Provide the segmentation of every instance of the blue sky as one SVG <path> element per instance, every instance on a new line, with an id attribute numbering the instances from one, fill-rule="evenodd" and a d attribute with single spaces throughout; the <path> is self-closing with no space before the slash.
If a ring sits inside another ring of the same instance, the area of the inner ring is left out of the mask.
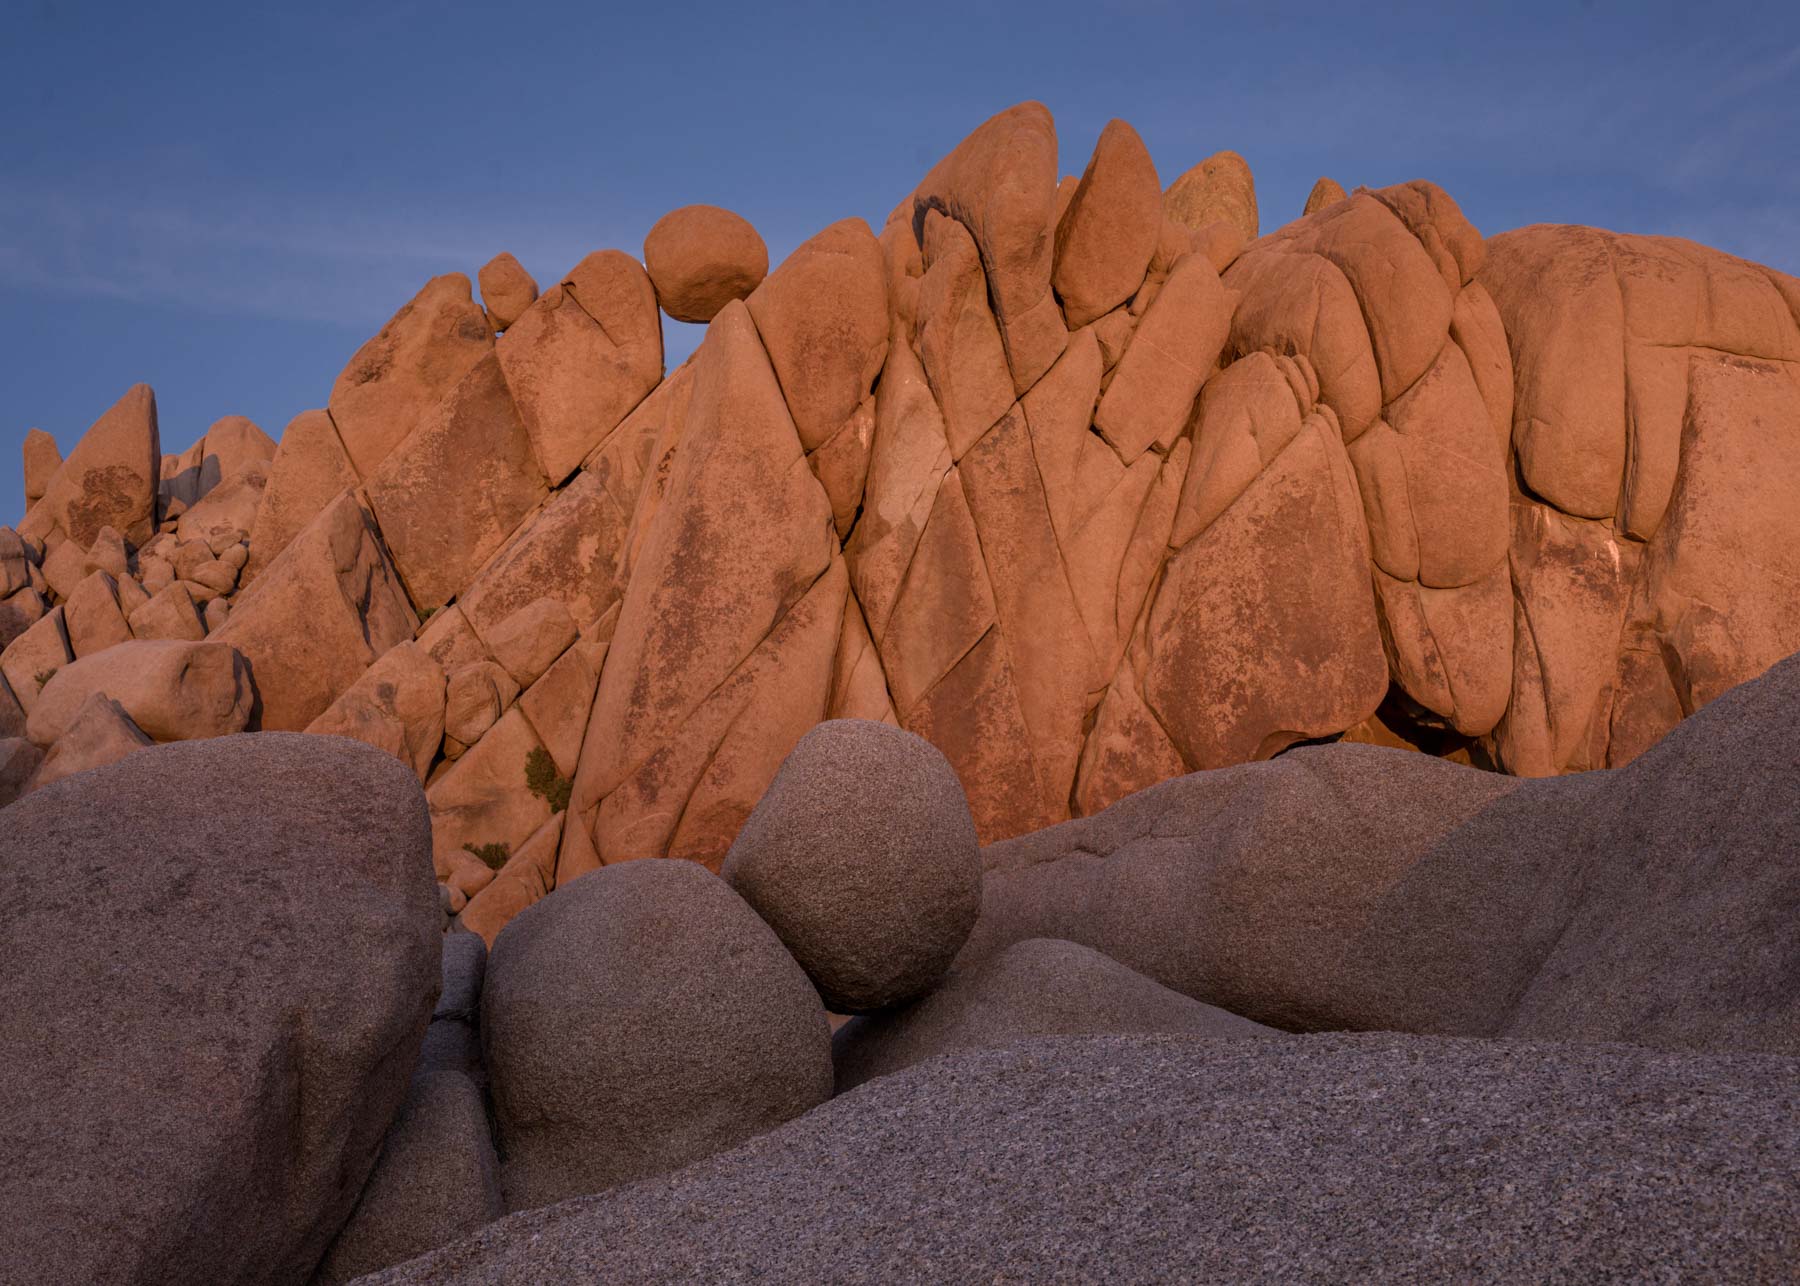
<path id="1" fill-rule="evenodd" d="M 634 252 L 659 214 L 690 201 L 725 204 L 751 219 L 778 260 L 820 226 L 852 214 L 878 223 L 936 159 L 991 113 L 1028 97 L 1046 102 L 1058 121 L 1062 171 L 1079 173 L 1105 121 L 1119 115 L 1139 128 L 1166 182 L 1216 149 L 1236 148 L 1254 168 L 1265 231 L 1295 216 L 1320 173 L 1352 186 L 1427 177 L 1446 187 L 1485 233 L 1547 220 L 1687 236 L 1800 273 L 1800 5 L 1568 4 L 1491 6 L 1124 2 L 908 5 L 489 3 L 172 3 L 0 0 L 0 524 L 21 513 L 18 442 L 33 424 L 53 431 L 65 449 L 130 383 L 156 387 L 165 451 L 182 450 L 220 415 L 246 413 L 274 434 L 298 411 L 323 404 L 343 362 L 433 273 L 474 270 L 507 249 L 546 283 L 593 248 Z M 696 344 L 700 329 L 667 323 L 671 364 Z"/>

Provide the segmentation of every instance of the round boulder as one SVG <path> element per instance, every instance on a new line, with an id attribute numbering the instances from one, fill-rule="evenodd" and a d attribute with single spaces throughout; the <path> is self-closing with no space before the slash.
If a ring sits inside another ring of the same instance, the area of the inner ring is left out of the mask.
<path id="1" fill-rule="evenodd" d="M 698 865 L 680 860 L 646 860 L 609 866 L 573 882 L 518 914 L 496 938 L 482 993 L 481 1030 L 504 1166 L 501 1179 L 509 1211 L 534 1208 L 678 1168 L 772 1128 L 829 1099 L 833 1086 L 829 1024 L 818 997 L 776 936 L 725 883 Z"/>
<path id="2" fill-rule="evenodd" d="M 729 302 L 747 297 L 760 283 L 768 272 L 767 247 L 752 225 L 739 215 L 714 205 L 689 205 L 667 213 L 653 226 L 644 243 L 644 261 L 661 308 L 676 321 L 707 324 Z"/>
<path id="3" fill-rule="evenodd" d="M 720 872 L 772 927 L 807 972 L 833 1012 L 866 1013 L 915 999 L 939 984 L 972 928 L 981 904 L 982 871 L 975 828 L 960 782 L 944 756 L 927 741 L 887 724 L 839 719 L 817 725 L 795 747 L 738 835 Z"/>

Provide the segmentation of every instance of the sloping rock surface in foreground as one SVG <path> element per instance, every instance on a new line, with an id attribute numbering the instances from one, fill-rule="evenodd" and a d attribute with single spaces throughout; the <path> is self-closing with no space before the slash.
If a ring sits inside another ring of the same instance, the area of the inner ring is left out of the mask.
<path id="1" fill-rule="evenodd" d="M 438 991 L 441 918 L 431 878 L 429 817 L 413 773 L 388 754 L 345 739 L 267 733 L 169 745 L 46 787 L 5 810 L 0 822 L 0 867 L 8 881 L 8 910 L 0 929 L 0 1208 L 8 1212 L 0 1283 L 292 1283 L 305 1281 L 355 1202 L 406 1087 Z"/>
<path id="2" fill-rule="evenodd" d="M 368 1283 L 676 1282 L 733 1280 L 883 1282 L 957 1280 L 1158 1282 L 1180 1280 L 1633 1280 L 1660 1275 L 1755 1281 L 1782 1276 L 1800 1256 L 1800 1140 L 1788 1126 L 1800 1103 L 1793 1059 L 1669 1054 L 1619 1047 L 1334 1034 L 1279 1042 L 1117 1037 L 1039 1041 L 1005 1051 L 941 1058 L 872 1083 L 730 1153 L 618 1192 L 512 1217 L 436 1254 L 364 1280 Z"/>

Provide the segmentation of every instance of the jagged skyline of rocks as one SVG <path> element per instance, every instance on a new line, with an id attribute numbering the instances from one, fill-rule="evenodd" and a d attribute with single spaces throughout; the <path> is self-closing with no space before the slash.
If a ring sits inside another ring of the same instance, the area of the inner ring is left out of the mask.
<path id="1" fill-rule="evenodd" d="M 608 16 L 601 45 L 592 14 L 553 10 L 480 25 L 451 5 L 428 24 L 360 15 L 354 41 L 241 16 L 146 63 L 132 28 L 76 33 L 27 18 L 32 56 L 0 89 L 35 125 L 0 143 L 0 339 L 23 373 L 0 401 L 0 525 L 19 520 L 17 439 L 35 423 L 67 441 L 138 380 L 157 388 L 167 450 L 182 451 L 219 417 L 243 413 L 274 435 L 298 412 L 324 401 L 330 373 L 429 275 L 474 269 L 504 248 L 545 281 L 600 244 L 635 248 L 662 211 L 699 200 L 744 212 L 766 239 L 775 263 L 832 219 L 859 215 L 875 226 L 921 171 L 979 120 L 1015 101 L 1040 97 L 1055 111 L 1067 156 L 1085 158 L 1110 115 L 1133 121 L 1168 175 L 1226 147 L 1250 159 L 1270 227 L 1295 216 L 1319 172 L 1375 187 L 1427 176 L 1455 193 L 1472 221 L 1489 234 L 1539 219 L 1688 237 L 1789 272 L 1800 271 L 1791 147 L 1800 132 L 1792 57 L 1800 27 L 1777 9 L 1735 23 L 1558 13 L 1515 25 L 1511 11 L 1394 17 L 1249 8 L 1217 15 L 1126 11 L 1099 25 L 1049 6 L 1043 32 L 1006 6 L 957 18 L 958 38 L 935 51 L 930 91 L 861 74 L 808 43 L 805 77 L 761 78 L 727 12 L 684 37 L 683 60 L 697 72 L 622 129 L 550 108 L 562 92 L 546 77 L 515 77 L 504 110 L 469 113 L 463 106 L 496 64 L 536 66 L 552 46 L 606 48 L 618 54 L 608 78 L 620 99 L 647 101 L 662 51 L 656 14 Z M 297 119 L 291 108 L 321 64 L 334 67 L 334 93 Z M 1138 55 L 1152 34 L 1158 47 L 1196 49 L 1204 76 L 1179 58 Z M 673 322 L 665 328 L 672 367 L 699 338 Z M 1199 51 L 1217 44 L 1270 53 L 1222 65 Z M 268 319 L 312 293 L 301 321 Z"/>

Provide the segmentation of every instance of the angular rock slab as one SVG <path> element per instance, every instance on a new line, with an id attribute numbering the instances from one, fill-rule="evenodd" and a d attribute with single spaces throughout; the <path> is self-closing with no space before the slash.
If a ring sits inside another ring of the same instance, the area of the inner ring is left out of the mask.
<path id="1" fill-rule="evenodd" d="M 355 1201 L 401 1099 L 437 993 L 441 918 L 430 876 L 428 817 L 411 772 L 379 752 L 341 739 L 264 734 L 144 750 L 117 765 L 45 788 L 8 809 L 0 849 L 15 901 L 0 930 L 0 954 L 33 963 L 0 978 L 0 1075 L 8 1108 L 0 1125 L 0 1196 L 18 1220 L 8 1235 L 7 1274 L 31 1281 L 304 1283 Z"/>
<path id="2" fill-rule="evenodd" d="M 335 500 L 280 554 L 254 586 L 239 596 L 228 622 L 212 634 L 213 640 L 230 644 L 249 661 L 260 701 L 260 729 L 303 731 L 387 649 L 414 636 L 419 623 L 355 495 L 347 492 Z"/>
<path id="3" fill-rule="evenodd" d="M 138 384 L 129 389 L 83 436 L 48 483 L 32 515 L 35 520 L 51 521 L 82 549 L 88 549 L 103 527 L 111 526 L 135 546 L 147 542 L 155 532 L 161 453 L 154 393 L 148 385 Z"/>

